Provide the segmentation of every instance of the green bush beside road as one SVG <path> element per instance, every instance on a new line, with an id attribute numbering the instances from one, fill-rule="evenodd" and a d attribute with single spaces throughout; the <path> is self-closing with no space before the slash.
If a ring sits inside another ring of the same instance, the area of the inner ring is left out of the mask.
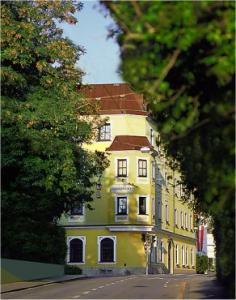
<path id="1" fill-rule="evenodd" d="M 208 257 L 204 255 L 197 255 L 196 260 L 196 270 L 197 274 L 203 274 L 207 271 L 208 267 Z"/>

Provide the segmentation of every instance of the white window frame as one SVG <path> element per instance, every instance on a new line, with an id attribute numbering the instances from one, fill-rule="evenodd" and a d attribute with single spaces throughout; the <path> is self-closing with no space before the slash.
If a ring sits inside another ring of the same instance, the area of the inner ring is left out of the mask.
<path id="1" fill-rule="evenodd" d="M 69 213 L 70 217 L 81 217 L 85 215 L 85 204 L 83 203 L 81 203 L 82 207 L 82 214 L 71 214 L 71 209 Z"/>
<path id="2" fill-rule="evenodd" d="M 180 245 L 176 244 L 175 251 L 176 265 L 179 265 L 179 246 Z"/>
<path id="3" fill-rule="evenodd" d="M 150 172 L 150 168 L 149 163 L 150 165 L 150 160 L 146 157 L 136 157 L 136 174 L 137 182 L 139 182 L 144 184 L 148 184 L 149 182 Z M 139 160 L 146 160 L 147 162 L 147 177 L 139 177 Z"/>
<path id="4" fill-rule="evenodd" d="M 165 256 L 164 251 L 165 251 L 164 244 L 164 243 L 161 239 L 160 244 L 160 262 L 163 263 L 164 263 Z"/>
<path id="5" fill-rule="evenodd" d="M 170 224 L 169 223 L 169 207 L 167 203 L 165 206 L 165 219 L 166 223 Z"/>
<path id="6" fill-rule="evenodd" d="M 185 248 L 183 245 L 181 249 L 182 251 L 182 266 L 185 266 Z"/>
<path id="7" fill-rule="evenodd" d="M 185 213 L 185 229 L 188 230 L 188 213 Z"/>
<path id="8" fill-rule="evenodd" d="M 188 266 L 188 248 L 186 245 L 185 252 L 186 266 Z"/>
<path id="9" fill-rule="evenodd" d="M 184 220 L 183 211 L 181 211 L 180 214 L 180 220 L 181 228 L 184 228 Z"/>
<path id="10" fill-rule="evenodd" d="M 175 207 L 174 214 L 174 218 L 175 226 L 178 227 L 178 211 Z"/>
<path id="11" fill-rule="evenodd" d="M 107 122 L 98 129 L 98 142 L 108 142 L 112 140 L 112 125 L 109 119 Z M 100 131 L 103 126 L 107 125 L 110 124 L 110 138 L 108 141 L 107 139 L 101 140 L 100 137 Z"/>
<path id="12" fill-rule="evenodd" d="M 128 178 L 129 176 L 129 161 L 128 157 L 116 157 L 115 160 L 115 170 L 116 178 L 122 178 L 120 179 L 124 178 Z M 127 175 L 126 177 L 118 176 L 118 160 L 126 160 L 127 162 Z"/>
<path id="13" fill-rule="evenodd" d="M 137 214 L 139 217 L 144 216 L 149 216 L 150 212 L 149 203 L 149 196 L 147 195 L 137 195 L 136 199 L 137 203 Z M 139 198 L 141 197 L 145 197 L 146 199 L 146 214 L 139 214 Z"/>
<path id="14" fill-rule="evenodd" d="M 72 265 L 81 265 L 85 264 L 85 260 L 86 254 L 85 256 L 86 244 L 86 236 L 67 236 L 66 242 L 67 244 L 67 254 L 66 258 L 67 264 Z M 80 239 L 82 241 L 83 245 L 83 262 L 70 262 L 70 242 L 74 239 Z"/>
<path id="15" fill-rule="evenodd" d="M 97 263 L 100 264 L 116 264 L 116 252 L 117 244 L 117 240 L 116 236 L 97 236 L 97 243 L 98 249 L 97 254 L 98 252 Z M 106 238 L 109 238 L 113 240 L 114 244 L 114 254 L 113 252 L 114 258 L 114 262 L 101 262 L 101 250 L 100 252 L 101 245 L 101 241 Z"/>
<path id="16" fill-rule="evenodd" d="M 115 215 L 118 216 L 128 216 L 129 212 L 129 199 L 128 195 L 123 195 L 119 194 L 121 195 L 116 195 L 115 198 Z M 118 198 L 126 198 L 127 200 L 127 214 L 121 215 L 123 214 L 118 214 L 117 205 L 118 207 Z"/>
<path id="17" fill-rule="evenodd" d="M 190 212 L 190 217 L 189 226 L 191 232 L 193 228 L 192 219 L 192 214 Z"/>

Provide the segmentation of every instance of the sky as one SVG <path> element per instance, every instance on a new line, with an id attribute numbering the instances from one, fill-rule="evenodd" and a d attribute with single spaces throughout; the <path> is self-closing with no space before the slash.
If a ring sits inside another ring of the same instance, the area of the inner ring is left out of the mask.
<path id="1" fill-rule="evenodd" d="M 119 47 L 113 39 L 107 39 L 108 31 L 108 26 L 112 23 L 112 19 L 108 16 L 105 18 L 103 14 L 99 11 L 100 9 L 98 1 L 82 1 L 84 5 L 83 9 L 79 13 L 75 14 L 79 22 L 75 25 L 64 24 L 60 26 L 64 31 L 64 35 L 68 37 L 76 44 L 82 46 L 86 49 L 86 53 L 80 57 L 80 59 L 77 64 L 86 74 L 83 79 L 83 84 L 94 83 L 118 83 L 122 81 L 118 73 L 119 61 Z"/>

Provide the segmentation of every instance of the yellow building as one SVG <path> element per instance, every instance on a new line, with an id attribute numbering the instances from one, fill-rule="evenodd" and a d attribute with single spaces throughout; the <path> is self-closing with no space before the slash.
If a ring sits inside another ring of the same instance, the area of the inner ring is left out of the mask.
<path id="1" fill-rule="evenodd" d="M 168 167 L 166 159 L 161 154 L 161 149 L 156 143 L 159 137 L 154 124 L 145 109 L 142 96 L 133 92 L 127 84 L 99 84 L 91 85 L 83 91 L 87 98 L 93 99 L 99 103 L 100 113 L 106 120 L 106 124 L 99 129 L 97 140 L 85 147 L 90 150 L 106 151 L 110 161 L 110 165 L 105 171 L 94 195 L 93 210 L 86 209 L 85 206 L 79 205 L 71 210 L 70 215 L 61 219 L 60 224 L 65 227 L 66 231 L 68 251 L 66 263 L 79 266 L 84 274 L 95 275 L 103 274 L 164 273 L 194 272 L 195 266 L 196 239 L 193 229 L 193 212 L 181 200 L 182 187 L 179 183 L 180 175 Z"/>

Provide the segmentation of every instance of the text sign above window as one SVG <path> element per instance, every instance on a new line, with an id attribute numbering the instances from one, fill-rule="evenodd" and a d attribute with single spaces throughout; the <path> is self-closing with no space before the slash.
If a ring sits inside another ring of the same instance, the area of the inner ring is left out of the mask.
<path id="1" fill-rule="evenodd" d="M 110 191 L 114 193 L 132 193 L 134 189 L 134 186 L 130 185 L 116 185 L 112 186 Z"/>

